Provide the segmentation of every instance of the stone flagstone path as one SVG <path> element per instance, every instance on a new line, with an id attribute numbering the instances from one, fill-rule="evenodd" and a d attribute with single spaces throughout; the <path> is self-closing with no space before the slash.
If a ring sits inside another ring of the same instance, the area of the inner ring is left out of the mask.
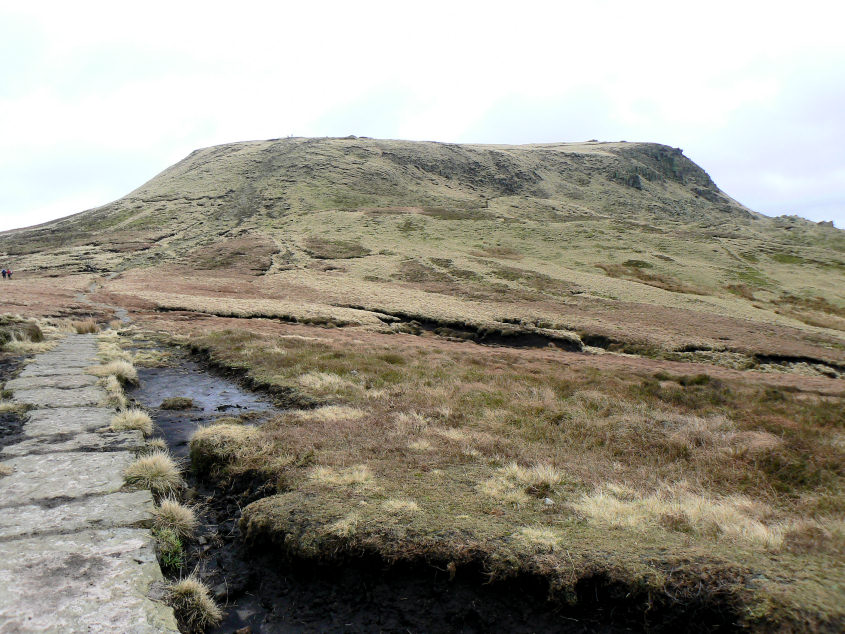
<path id="1" fill-rule="evenodd" d="M 70 335 L 51 351 L 41 354 L 5 387 L 13 392 L 13 400 L 31 405 L 20 442 L 0 449 L 0 464 L 13 469 L 11 475 L 0 477 L 0 634 L 19 632 L 178 632 L 172 609 L 149 597 L 162 594 L 163 578 L 156 558 L 150 529 L 153 500 L 149 491 L 124 491 L 123 471 L 144 443 L 139 431 L 117 432 L 106 431 L 115 410 L 101 406 L 107 396 L 95 377 L 84 374 L 85 368 L 98 363 L 96 335 Z"/>

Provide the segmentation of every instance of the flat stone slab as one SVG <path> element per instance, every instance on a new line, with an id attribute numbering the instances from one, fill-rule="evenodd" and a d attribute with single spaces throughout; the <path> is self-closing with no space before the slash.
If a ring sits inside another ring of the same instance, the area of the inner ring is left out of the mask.
<path id="1" fill-rule="evenodd" d="M 3 550 L 2 540 L 17 539 L 45 534 L 66 534 L 86 530 L 123 527 L 148 528 L 152 525 L 154 503 L 152 495 L 147 489 L 142 491 L 120 492 L 102 496 L 94 496 L 77 501 L 48 508 L 37 505 L 28 505 L 6 508 L 0 516 L 0 550 Z"/>
<path id="2" fill-rule="evenodd" d="M 14 468 L 13 474 L 0 478 L 0 507 L 4 507 L 65 498 L 78 498 L 89 495 L 114 493 L 124 485 L 123 470 L 135 459 L 131 452 L 76 452 L 21 456 L 5 460 L 1 463 Z"/>
<path id="3" fill-rule="evenodd" d="M 64 389 L 49 387 L 45 387 L 14 391 L 14 400 L 39 407 L 72 407 L 95 406 L 104 401 L 107 396 L 105 391 L 101 388 L 93 386 L 71 389 Z"/>
<path id="4" fill-rule="evenodd" d="M 18 378 L 40 377 L 49 376 L 63 376 L 83 374 L 84 369 L 93 363 L 89 363 L 84 366 L 77 366 L 73 367 L 59 366 L 47 364 L 42 364 L 39 362 L 27 366 L 19 373 Z"/>
<path id="5" fill-rule="evenodd" d="M 148 598 L 152 585 L 163 581 L 149 531 L 141 529 L 119 528 L 78 533 L 66 536 L 37 537 L 0 543 L 0 632 L 53 632 L 72 633 L 115 632 L 138 634 L 146 633 L 179 632 L 171 609 Z"/>
<path id="6" fill-rule="evenodd" d="M 81 355 L 69 353 L 65 355 L 55 355 L 51 358 L 45 358 L 47 354 L 41 355 L 35 363 L 30 365 L 44 366 L 48 365 L 53 366 L 59 366 L 67 368 L 84 368 L 97 363 L 96 357 L 88 354 Z"/>
<path id="7" fill-rule="evenodd" d="M 45 436 L 59 434 L 71 434 L 97 430 L 109 426 L 115 413 L 113 409 L 105 408 L 72 407 L 70 408 L 57 408 L 32 410 L 28 412 L 28 421 L 24 424 L 23 431 L 26 436 L 30 437 Z"/>
<path id="8" fill-rule="evenodd" d="M 83 451 L 94 452 L 118 450 L 136 452 L 143 448 L 145 444 L 142 433 L 136 430 L 129 430 L 118 432 L 105 432 L 97 433 L 83 432 L 69 438 L 54 439 L 55 437 L 43 436 L 28 438 L 18 443 L 4 447 L 0 452 L 0 459 L 33 454 L 40 454 L 60 452 Z"/>
<path id="9" fill-rule="evenodd" d="M 51 375 L 43 376 L 21 377 L 7 381 L 4 388 L 12 391 L 46 387 L 50 387 L 64 389 L 73 389 L 83 387 L 96 385 L 98 380 L 95 376 L 84 374 L 72 374 L 68 375 Z"/>

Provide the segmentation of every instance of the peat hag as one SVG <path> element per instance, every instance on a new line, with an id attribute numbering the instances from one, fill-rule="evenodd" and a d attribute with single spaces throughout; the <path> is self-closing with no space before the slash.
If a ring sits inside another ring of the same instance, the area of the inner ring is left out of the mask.
<path id="1" fill-rule="evenodd" d="M 667 631 L 682 627 L 690 631 L 731 630 L 736 615 L 728 601 L 714 596 L 690 596 L 688 601 L 669 603 L 642 591 L 599 576 L 582 579 L 568 597 L 549 597 L 548 581 L 530 574 L 492 583 L 479 565 L 463 566 L 456 575 L 446 562 L 388 562 L 377 556 L 346 557 L 320 563 L 287 555 L 277 544 L 259 540 L 246 544 L 239 527 L 241 509 L 254 500 L 283 491 L 283 483 L 268 483 L 265 477 L 251 472 L 219 482 L 201 478 L 191 469 L 186 469 L 188 502 L 197 508 L 201 526 L 196 536 L 185 545 L 185 558 L 179 567 L 165 568 L 165 574 L 176 580 L 195 569 L 225 609 L 224 621 L 214 632 L 468 632 L 593 632 L 612 633 L 644 630 Z M 196 361 L 177 357 L 172 366 L 139 369 L 141 383 L 129 396 L 149 409 L 172 453 L 184 459 L 191 434 L 200 425 L 209 424 L 220 416 L 240 416 L 248 424 L 258 422 L 277 411 L 267 397 L 244 390 L 235 380 L 208 369 Z M 193 399 L 194 409 L 175 411 L 160 409 L 162 401 L 175 395 Z"/>

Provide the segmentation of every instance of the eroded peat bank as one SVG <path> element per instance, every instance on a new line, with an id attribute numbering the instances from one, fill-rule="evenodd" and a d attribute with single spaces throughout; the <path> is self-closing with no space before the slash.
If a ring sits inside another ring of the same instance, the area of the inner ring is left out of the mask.
<path id="1" fill-rule="evenodd" d="M 167 354 L 167 368 L 140 369 L 141 386 L 129 395 L 150 411 L 173 454 L 184 455 L 186 438 L 190 465 L 186 501 L 199 511 L 201 527 L 168 571 L 172 577 L 196 570 L 226 609 L 220 632 L 249 627 L 253 632 L 310 631 L 649 631 L 766 629 L 786 624 L 793 629 L 837 630 L 842 619 L 837 572 L 827 564 L 841 556 L 841 465 L 834 439 L 841 424 L 842 396 L 808 378 L 807 389 L 770 386 L 763 375 L 714 377 L 691 363 L 694 374 L 675 374 L 678 364 L 599 364 L 594 356 L 551 349 L 507 349 L 412 335 L 350 336 L 341 330 L 256 322 L 255 330 L 225 328 L 174 339 L 186 353 Z"/>
<path id="2" fill-rule="evenodd" d="M 203 580 L 226 611 L 221 624 L 209 632 L 384 631 L 445 631 L 480 632 L 503 628 L 509 631 L 622 632 L 632 604 L 602 579 L 583 584 L 578 590 L 587 607 L 562 606 L 546 600 L 547 585 L 542 579 L 529 577 L 491 583 L 482 569 L 467 570 L 457 579 L 448 562 L 394 564 L 375 556 L 320 562 L 286 555 L 273 542 L 245 542 L 240 526 L 241 509 L 253 501 L 284 491 L 286 486 L 257 471 L 222 480 L 191 469 L 185 472 L 188 489 L 183 498 L 196 510 L 200 525 L 190 539 L 183 539 L 180 554 L 159 553 L 166 576 L 175 580 L 191 572 Z M 231 373 L 229 377 L 198 359 L 177 351 L 167 354 L 168 362 L 139 370 L 140 384 L 128 392 L 129 398 L 149 411 L 156 426 L 151 439 L 161 438 L 175 457 L 188 458 L 187 443 L 198 429 L 222 425 L 256 426 L 284 412 L 274 407 L 267 396 L 246 390 Z M 178 399 L 185 399 L 176 410 L 170 406 Z"/>

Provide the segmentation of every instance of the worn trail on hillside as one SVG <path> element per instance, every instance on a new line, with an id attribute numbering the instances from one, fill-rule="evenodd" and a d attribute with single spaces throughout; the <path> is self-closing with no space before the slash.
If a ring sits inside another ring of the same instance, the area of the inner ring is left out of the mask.
<path id="1" fill-rule="evenodd" d="M 51 351 L 40 355 L 15 378 L 5 384 L 16 402 L 31 406 L 20 437 L 0 450 L 0 464 L 13 472 L 0 478 L 0 619 L 0 631 L 101 632 L 178 632 L 172 610 L 149 596 L 162 593 L 163 581 L 149 528 L 153 501 L 150 491 L 124 491 L 123 473 L 144 441 L 139 431 L 111 432 L 107 429 L 115 410 L 101 406 L 107 396 L 94 377 L 84 373 L 85 368 L 97 364 L 97 341 L 94 335 L 70 335 Z"/>

